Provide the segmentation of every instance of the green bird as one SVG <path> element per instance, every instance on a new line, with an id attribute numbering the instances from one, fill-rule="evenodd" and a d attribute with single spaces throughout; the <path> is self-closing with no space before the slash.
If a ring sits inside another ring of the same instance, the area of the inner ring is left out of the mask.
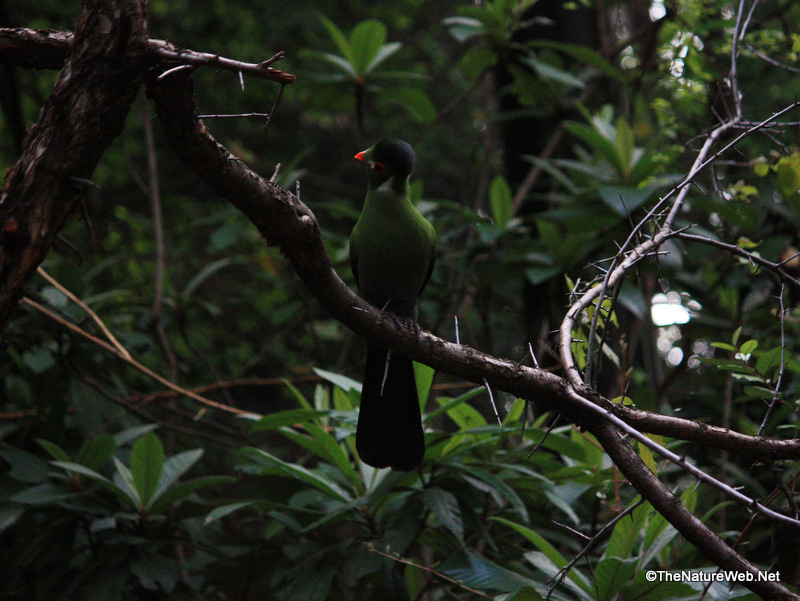
<path id="1" fill-rule="evenodd" d="M 412 319 L 416 326 L 418 298 L 430 278 L 434 266 L 437 241 L 435 230 L 410 201 L 409 180 L 417 158 L 411 146 L 397 139 L 385 138 L 354 157 L 368 167 L 368 188 L 362 212 L 351 234 L 350 245 L 351 266 L 361 297 L 379 309 L 388 311 L 402 320 Z M 356 437 L 357 451 L 364 462 L 374 467 L 409 471 L 419 466 L 423 459 L 425 448 L 418 395 L 412 361 L 372 342 L 368 342 L 366 363 Z"/>

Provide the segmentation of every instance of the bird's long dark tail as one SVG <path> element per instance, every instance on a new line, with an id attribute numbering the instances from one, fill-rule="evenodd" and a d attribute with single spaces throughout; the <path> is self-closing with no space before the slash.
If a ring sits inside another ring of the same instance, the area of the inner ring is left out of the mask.
<path id="1" fill-rule="evenodd" d="M 419 466 L 425 453 L 425 448 L 416 383 L 412 361 L 373 344 L 368 344 L 366 364 L 356 436 L 356 445 L 359 455 L 364 462 L 374 467 L 391 467 L 397 470 L 409 471 Z"/>

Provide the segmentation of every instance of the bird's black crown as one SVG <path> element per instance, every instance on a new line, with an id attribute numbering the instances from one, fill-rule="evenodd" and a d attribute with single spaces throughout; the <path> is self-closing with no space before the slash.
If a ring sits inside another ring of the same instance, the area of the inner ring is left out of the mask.
<path id="1" fill-rule="evenodd" d="M 416 154 L 412 147 L 407 143 L 401 140 L 393 138 L 384 138 L 377 142 L 374 147 L 373 157 L 375 161 L 381 163 L 390 171 L 402 177 L 410 175 L 413 171 L 416 160 Z"/>

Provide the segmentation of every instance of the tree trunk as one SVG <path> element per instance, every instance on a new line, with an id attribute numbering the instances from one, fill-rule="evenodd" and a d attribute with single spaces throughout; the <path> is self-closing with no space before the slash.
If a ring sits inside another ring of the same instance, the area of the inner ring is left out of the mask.
<path id="1" fill-rule="evenodd" d="M 0 332 L 4 331 L 14 307 L 22 295 L 24 287 L 42 261 L 67 217 L 91 184 L 90 177 L 106 149 L 122 130 L 132 102 L 140 86 L 139 70 L 147 39 L 147 0 L 83 0 L 71 52 L 36 123 L 27 133 L 20 158 L 9 170 L 0 198 Z"/>

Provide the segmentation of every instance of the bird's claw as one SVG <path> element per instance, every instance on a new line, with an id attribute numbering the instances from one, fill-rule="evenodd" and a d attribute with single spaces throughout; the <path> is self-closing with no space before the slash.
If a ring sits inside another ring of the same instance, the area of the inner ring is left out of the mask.
<path id="1" fill-rule="evenodd" d="M 404 327 L 413 329 L 415 333 L 415 340 L 419 342 L 421 330 L 419 324 L 413 317 L 407 316 L 401 316 L 389 311 L 384 311 L 394 322 L 397 327 L 402 328 Z"/>

